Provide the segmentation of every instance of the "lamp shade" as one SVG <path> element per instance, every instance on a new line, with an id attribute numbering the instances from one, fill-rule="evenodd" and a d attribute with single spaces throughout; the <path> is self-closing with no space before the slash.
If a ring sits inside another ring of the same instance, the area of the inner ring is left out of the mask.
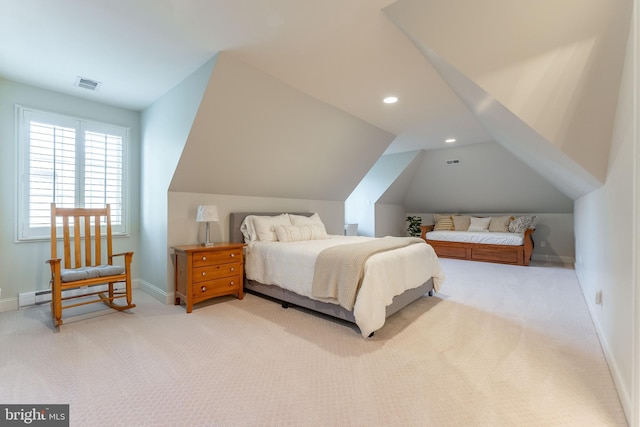
<path id="1" fill-rule="evenodd" d="M 218 221 L 219 219 L 218 213 L 217 206 L 213 205 L 200 205 L 198 207 L 196 219 L 197 222 L 205 222 Z"/>

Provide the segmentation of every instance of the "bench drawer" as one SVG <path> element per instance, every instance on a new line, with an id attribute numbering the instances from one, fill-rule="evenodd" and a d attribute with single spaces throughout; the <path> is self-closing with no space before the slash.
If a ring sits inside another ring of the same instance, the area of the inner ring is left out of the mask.
<path id="1" fill-rule="evenodd" d="M 471 259 L 479 261 L 486 261 L 504 263 L 510 263 L 517 264 L 522 256 L 519 256 L 519 252 L 517 249 L 505 251 L 505 250 L 500 251 L 483 249 L 481 248 L 471 248 Z"/>
<path id="2" fill-rule="evenodd" d="M 467 249 L 462 247 L 454 247 L 440 246 L 438 247 L 434 247 L 437 255 L 440 256 L 451 258 L 468 259 L 467 253 Z"/>

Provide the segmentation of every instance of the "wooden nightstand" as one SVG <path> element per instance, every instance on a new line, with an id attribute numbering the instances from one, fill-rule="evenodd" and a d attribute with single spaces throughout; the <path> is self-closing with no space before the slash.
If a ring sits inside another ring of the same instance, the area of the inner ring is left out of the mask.
<path id="1" fill-rule="evenodd" d="M 176 256 L 175 277 L 175 305 L 179 305 L 183 300 L 186 304 L 186 312 L 191 314 L 193 305 L 208 299 L 224 295 L 236 294 L 239 300 L 243 298 L 243 243 L 224 243 L 217 243 L 213 246 L 207 247 L 200 245 L 189 245 L 173 247 Z"/>

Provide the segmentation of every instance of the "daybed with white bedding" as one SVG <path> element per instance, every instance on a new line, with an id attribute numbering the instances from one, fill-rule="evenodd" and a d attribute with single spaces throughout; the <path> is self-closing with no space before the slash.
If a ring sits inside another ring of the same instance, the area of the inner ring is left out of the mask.
<path id="1" fill-rule="evenodd" d="M 327 235 L 318 214 L 302 213 L 287 214 L 242 212 L 230 214 L 230 240 L 234 242 L 247 242 L 245 249 L 245 290 L 274 298 L 282 302 L 284 307 L 291 304 L 303 307 L 354 323 L 358 326 L 362 335 L 366 337 L 383 326 L 387 317 L 433 290 L 437 291 L 444 278 L 437 256 L 430 246 L 417 239 L 405 242 L 403 238 L 386 238 L 378 239 L 356 236 Z M 339 273 L 351 270 L 344 266 L 324 269 L 322 274 L 316 270 L 316 264 L 328 263 L 328 255 L 334 252 L 340 258 L 349 258 L 344 251 L 352 254 L 370 244 L 372 240 L 374 244 L 401 243 L 400 247 L 362 256 L 365 260 L 354 298 L 351 302 L 339 294 L 342 290 L 323 286 L 327 277 L 334 285 L 344 279 Z M 323 276 L 322 283 L 317 282 Z"/>
<path id="2" fill-rule="evenodd" d="M 421 226 L 421 237 L 433 247 L 439 257 L 528 266 L 530 261 L 534 246 L 532 236 L 536 223 L 536 216 L 521 216 L 477 217 L 465 215 L 439 215 L 434 215 L 435 225 Z"/>

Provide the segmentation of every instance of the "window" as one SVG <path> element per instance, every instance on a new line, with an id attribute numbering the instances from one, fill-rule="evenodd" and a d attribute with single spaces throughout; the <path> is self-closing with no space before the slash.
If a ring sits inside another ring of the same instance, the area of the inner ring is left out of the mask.
<path id="1" fill-rule="evenodd" d="M 115 234 L 127 234 L 126 177 L 129 128 L 88 121 L 70 117 L 18 107 L 17 111 L 18 123 L 19 164 L 18 219 L 18 240 L 48 238 L 50 234 L 50 204 L 54 202 L 61 207 L 102 207 L 107 204 L 111 204 L 112 227 Z"/>

